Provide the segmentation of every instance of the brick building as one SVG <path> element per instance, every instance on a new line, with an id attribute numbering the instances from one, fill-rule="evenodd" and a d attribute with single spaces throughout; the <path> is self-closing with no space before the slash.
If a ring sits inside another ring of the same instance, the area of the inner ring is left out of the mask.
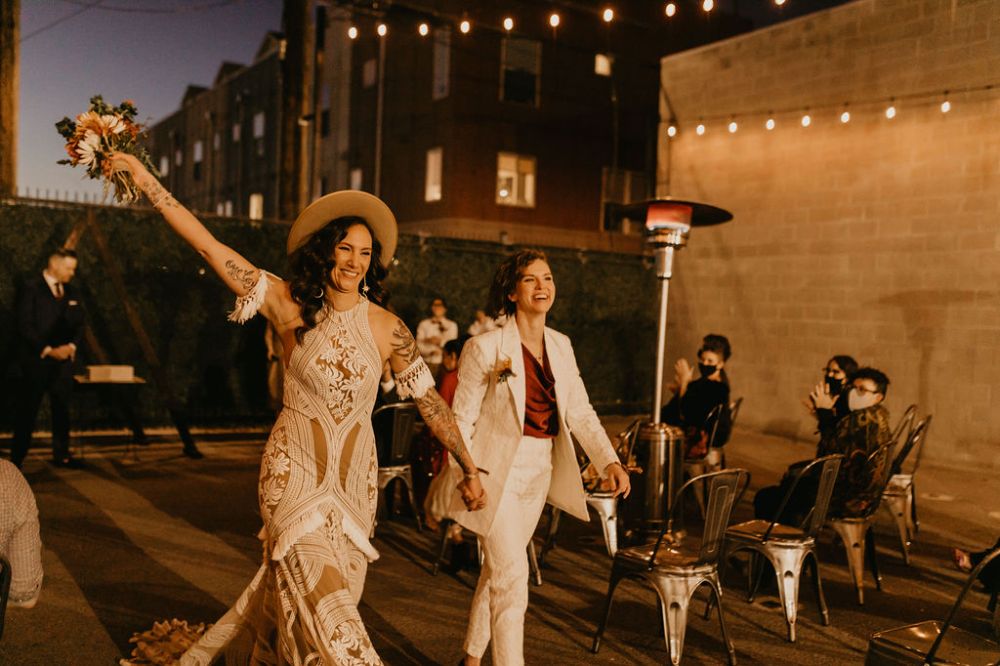
<path id="1" fill-rule="evenodd" d="M 1000 311 L 997 288 L 1000 277 L 1000 88 L 1000 4 L 992 0 L 859 0 L 799 20 L 662 59 L 662 84 L 671 104 L 661 106 L 661 116 L 675 118 L 680 131 L 672 141 L 661 126 L 657 185 L 659 193 L 692 197 L 733 210 L 736 220 L 720 227 L 693 230 L 689 247 L 679 255 L 672 292 L 668 357 L 693 354 L 702 335 L 710 331 L 728 334 L 735 348 L 730 371 L 736 393 L 747 397 L 741 419 L 765 430 L 812 438 L 812 424 L 799 403 L 820 378 L 819 369 L 832 354 L 848 354 L 886 371 L 892 381 L 887 402 L 896 419 L 910 402 L 935 415 L 926 454 L 943 462 L 1000 469 Z"/>

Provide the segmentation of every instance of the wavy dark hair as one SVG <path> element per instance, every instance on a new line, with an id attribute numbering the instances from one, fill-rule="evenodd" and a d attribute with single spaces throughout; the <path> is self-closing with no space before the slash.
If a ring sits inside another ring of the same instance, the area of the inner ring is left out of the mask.
<path id="1" fill-rule="evenodd" d="M 548 262 L 547 256 L 541 250 L 533 249 L 524 249 L 513 254 L 504 259 L 498 267 L 490 287 L 485 313 L 494 318 L 504 315 L 513 315 L 516 311 L 516 304 L 510 300 L 509 296 L 515 292 L 519 280 L 527 266 L 537 260 Z"/>
<path id="2" fill-rule="evenodd" d="M 723 361 L 728 361 L 731 355 L 731 346 L 728 340 L 725 336 L 718 334 L 710 333 L 703 338 L 702 345 L 697 352 L 699 357 L 704 351 L 710 351 L 722 356 Z M 724 367 L 720 372 L 720 376 L 723 383 L 729 385 L 729 379 Z"/>
<path id="3" fill-rule="evenodd" d="M 335 246 L 345 238 L 350 227 L 360 224 L 368 230 L 372 238 L 372 251 L 370 265 L 363 281 L 359 286 L 359 293 L 363 293 L 362 286 L 368 284 L 367 298 L 382 306 L 388 293 L 381 284 L 387 274 L 381 260 L 382 248 L 371 228 L 363 218 L 352 216 L 343 216 L 335 219 L 309 237 L 305 244 L 290 255 L 291 278 L 290 289 L 293 300 L 300 305 L 303 324 L 295 330 L 296 338 L 301 344 L 304 334 L 316 326 L 316 315 L 323 306 L 326 286 L 330 284 L 330 271 L 336 266 L 333 258 Z"/>

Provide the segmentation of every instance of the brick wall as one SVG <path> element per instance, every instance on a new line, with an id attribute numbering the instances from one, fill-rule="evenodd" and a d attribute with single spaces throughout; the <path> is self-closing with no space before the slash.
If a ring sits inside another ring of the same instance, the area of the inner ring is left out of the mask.
<path id="1" fill-rule="evenodd" d="M 678 259 L 672 291 L 668 357 L 692 356 L 704 332 L 727 333 L 735 347 L 730 369 L 735 393 L 746 396 L 742 422 L 768 431 L 812 438 L 812 424 L 800 404 L 829 356 L 843 352 L 884 370 L 891 377 L 888 406 L 896 418 L 911 401 L 935 416 L 926 455 L 939 461 L 1000 468 L 1000 237 L 1000 89 L 950 95 L 951 112 L 940 111 L 943 91 L 1000 83 L 1000 3 L 993 0 L 861 0 L 758 32 L 663 59 L 661 118 L 676 117 L 681 133 L 669 141 L 663 121 L 659 146 L 658 194 L 690 197 L 733 210 L 736 221 L 717 228 L 696 229 Z M 941 91 L 941 97 L 917 101 L 907 96 L 930 91 Z M 883 112 L 893 96 L 899 113 L 889 121 Z M 846 101 L 853 118 L 847 125 L 838 120 Z M 769 110 L 774 110 L 775 130 L 763 128 Z M 805 129 L 799 121 L 807 106 L 813 123 Z M 732 115 L 740 126 L 734 135 L 726 130 Z M 693 131 L 701 118 L 708 128 L 702 137 Z"/>

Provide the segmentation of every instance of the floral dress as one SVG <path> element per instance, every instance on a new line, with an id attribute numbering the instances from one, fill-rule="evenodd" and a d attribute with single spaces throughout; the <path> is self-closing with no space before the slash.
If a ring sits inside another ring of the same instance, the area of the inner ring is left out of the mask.
<path id="1" fill-rule="evenodd" d="M 260 537 L 264 545 L 264 562 L 235 605 L 182 656 L 181 665 L 203 665 L 224 657 L 226 664 L 335 664 L 367 666 L 381 664 L 357 611 L 368 563 L 379 556 L 367 539 L 373 527 L 377 495 L 377 461 L 371 414 L 381 374 L 381 358 L 368 323 L 368 301 L 363 297 L 353 309 L 338 312 L 328 305 L 318 313 L 316 325 L 293 351 L 285 376 L 283 406 L 264 449 L 258 489 L 260 509 L 264 524 Z M 421 360 L 396 378 L 402 397 L 421 394 L 434 383 Z M 262 303 L 268 274 L 263 274 L 257 288 L 236 305 L 243 321 Z"/>

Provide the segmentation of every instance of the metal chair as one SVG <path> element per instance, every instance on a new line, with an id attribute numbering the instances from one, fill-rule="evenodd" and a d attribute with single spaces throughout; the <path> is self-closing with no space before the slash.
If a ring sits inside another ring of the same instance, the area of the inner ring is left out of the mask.
<path id="1" fill-rule="evenodd" d="M 7 606 L 12 575 L 12 570 L 10 562 L 0 554 L 0 639 L 2 639 L 4 628 L 6 606 Z"/>
<path id="2" fill-rule="evenodd" d="M 730 414 L 730 428 L 734 427 L 738 417 L 742 403 L 744 398 L 741 396 L 735 400 L 730 402 L 729 406 Z"/>
<path id="3" fill-rule="evenodd" d="M 905 430 L 907 439 L 914 430 L 914 423 L 917 411 L 917 404 L 910 404 L 907 408 L 896 427 L 893 431 L 891 437 L 891 446 L 895 449 Z"/>
<path id="4" fill-rule="evenodd" d="M 731 555 L 744 549 L 765 556 L 774 568 L 779 593 L 787 625 L 788 641 L 795 642 L 799 582 L 802 566 L 808 559 L 823 626 L 829 626 L 829 616 L 823 592 L 815 546 L 817 534 L 825 522 L 832 493 L 843 457 L 839 453 L 814 460 L 800 470 L 782 500 L 772 521 L 757 519 L 730 526 L 726 531 L 722 567 Z M 814 505 L 802 526 L 797 527 L 783 524 L 779 520 L 803 478 L 818 471 L 818 484 Z M 752 601 L 763 572 L 763 560 L 755 567 L 757 558 L 752 554 L 748 574 L 748 601 Z"/>
<path id="5" fill-rule="evenodd" d="M 422 529 L 419 509 L 414 498 L 412 473 L 410 461 L 410 452 L 416 424 L 419 414 L 417 407 L 411 402 L 398 402 L 379 407 L 372 415 L 378 460 L 378 492 L 383 493 L 391 482 L 398 478 L 404 483 L 410 504 L 415 516 L 418 530 Z"/>
<path id="6" fill-rule="evenodd" d="M 882 497 L 884 504 L 894 519 L 898 532 L 901 551 L 905 564 L 910 565 L 909 549 L 917 530 L 915 482 L 915 476 L 918 469 L 923 449 L 923 443 L 932 418 L 930 414 L 911 430 L 907 438 L 894 457 L 890 473 L 890 478 Z M 914 461 L 908 472 L 903 473 L 904 465 L 909 458 Z"/>
<path id="7" fill-rule="evenodd" d="M 687 610 L 693 593 L 703 584 L 707 584 L 718 605 L 720 628 L 730 664 L 736 664 L 735 648 L 727 633 L 721 601 L 722 590 L 719 583 L 718 566 L 724 535 L 733 508 L 749 484 L 750 473 L 742 469 L 731 469 L 698 476 L 686 482 L 679 490 L 667 521 L 654 543 L 619 550 L 614 557 L 604 611 L 593 641 L 592 652 L 596 654 L 609 619 L 614 591 L 622 579 L 631 578 L 651 583 L 657 592 L 660 602 L 664 636 L 671 664 L 678 665 L 682 656 L 687 620 Z M 672 536 L 674 523 L 678 518 L 678 508 L 683 506 L 682 497 L 684 492 L 701 484 L 708 484 L 708 503 L 701 543 L 693 543 L 690 538 L 678 542 Z"/>
<path id="8" fill-rule="evenodd" d="M 878 569 L 876 549 L 873 526 L 882 495 L 889 480 L 888 467 L 887 472 L 881 482 L 882 486 L 875 496 L 877 498 L 862 516 L 829 518 L 827 522 L 837 533 L 845 546 L 847 562 L 857 593 L 859 606 L 864 604 L 864 583 L 863 578 L 866 559 L 876 582 L 876 589 L 881 590 L 881 576 Z M 889 454 L 885 447 L 881 447 L 868 456 L 869 465 L 880 456 Z"/>
<path id="9" fill-rule="evenodd" d="M 456 522 L 449 519 L 442 520 L 440 526 L 442 534 L 439 544 L 438 555 L 432 567 L 432 575 L 436 576 L 439 571 L 441 563 L 445 561 L 445 557 L 450 543 L 448 539 L 449 527 Z M 526 549 L 529 563 L 530 575 L 529 581 L 538 586 L 542 586 L 542 580 L 540 571 L 539 560 L 535 548 L 533 540 L 530 540 Z M 480 565 L 482 565 L 484 555 L 478 539 L 476 540 L 477 556 Z"/>
<path id="10" fill-rule="evenodd" d="M 708 439 L 708 447 L 706 455 L 701 458 L 684 459 L 684 472 L 686 476 L 691 477 L 698 476 L 724 469 L 725 459 L 722 447 L 717 445 L 719 430 L 722 419 L 723 410 L 730 407 L 727 405 L 719 404 L 710 411 L 706 417 L 706 423 L 711 424 Z M 696 489 L 694 495 L 702 516 L 704 516 L 705 506 L 704 489 Z M 730 415 L 730 424 L 732 419 Z"/>
<path id="11" fill-rule="evenodd" d="M 982 560 L 969 575 L 946 620 L 942 623 L 935 619 L 893 629 L 873 633 L 870 637 L 865 666 L 892 666 L 941 664 L 1000 664 L 1000 644 L 991 640 L 953 626 L 953 622 L 968 591 L 984 567 L 1000 555 L 999 548 Z"/>

